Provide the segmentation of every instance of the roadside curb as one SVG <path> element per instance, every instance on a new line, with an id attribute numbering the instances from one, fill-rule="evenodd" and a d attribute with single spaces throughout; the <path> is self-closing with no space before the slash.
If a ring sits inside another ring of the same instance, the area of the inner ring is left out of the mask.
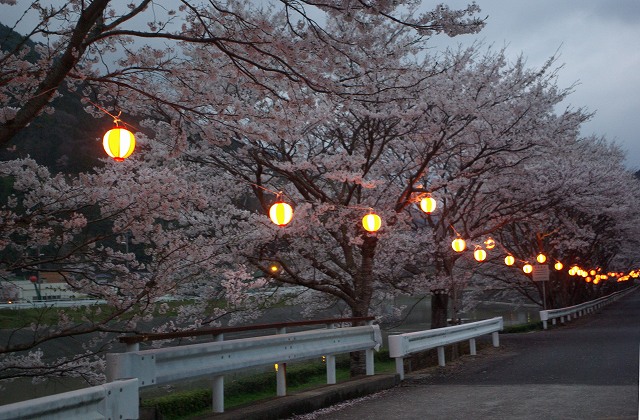
<path id="1" fill-rule="evenodd" d="M 257 403 L 248 406 L 231 409 L 223 413 L 195 417 L 200 420 L 208 419 L 225 420 L 244 420 L 248 419 L 257 420 L 270 420 L 280 419 L 311 412 L 337 403 L 367 395 L 397 386 L 401 382 L 398 374 L 381 374 L 353 379 L 333 385 L 329 385 L 302 392 Z"/>

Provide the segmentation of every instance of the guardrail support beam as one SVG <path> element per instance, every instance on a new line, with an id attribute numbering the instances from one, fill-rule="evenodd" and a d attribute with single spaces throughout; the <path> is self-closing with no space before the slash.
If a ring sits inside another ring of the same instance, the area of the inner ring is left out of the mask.
<path id="1" fill-rule="evenodd" d="M 444 350 L 445 350 L 443 346 L 439 346 L 441 347 L 437 347 L 437 351 L 438 361 L 439 366 L 444 367 L 445 365 L 445 354 Z"/>
<path id="2" fill-rule="evenodd" d="M 476 343 L 475 338 L 471 338 L 469 341 L 470 353 L 470 355 L 476 355 Z"/>
<path id="3" fill-rule="evenodd" d="M 492 342 L 494 347 L 499 347 L 499 333 L 497 332 L 493 332 L 492 335 Z"/>
<path id="4" fill-rule="evenodd" d="M 396 357 L 395 359 L 396 371 L 400 378 L 400 380 L 404 380 L 404 358 L 400 357 Z"/>
<path id="5" fill-rule="evenodd" d="M 327 384 L 336 384 L 336 374 L 335 355 L 327 355 L 325 359 L 326 364 L 327 378 Z"/>
<path id="6" fill-rule="evenodd" d="M 212 385 L 212 411 L 215 413 L 224 413 L 224 375 L 213 376 Z"/>
<path id="7" fill-rule="evenodd" d="M 370 376 L 374 375 L 374 350 L 372 349 L 366 349 L 365 352 L 366 374 L 366 375 Z"/>
<path id="8" fill-rule="evenodd" d="M 278 363 L 277 366 L 276 378 L 277 382 L 277 396 L 286 396 L 286 363 Z"/>

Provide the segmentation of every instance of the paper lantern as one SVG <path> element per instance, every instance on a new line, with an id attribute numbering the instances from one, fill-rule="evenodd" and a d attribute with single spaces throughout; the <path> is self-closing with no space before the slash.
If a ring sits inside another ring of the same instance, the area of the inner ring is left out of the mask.
<path id="1" fill-rule="evenodd" d="M 133 153 L 136 144 L 134 135 L 128 130 L 118 126 L 116 121 L 116 127 L 108 131 L 103 138 L 103 146 L 106 153 L 116 161 L 122 161 L 128 157 Z"/>
<path id="2" fill-rule="evenodd" d="M 494 248 L 496 244 L 494 240 L 491 238 L 489 238 L 484 242 L 487 249 L 490 250 Z"/>
<path id="3" fill-rule="evenodd" d="M 379 230 L 381 226 L 381 218 L 376 214 L 372 212 L 363 217 L 362 222 L 364 229 L 371 233 L 373 233 Z"/>
<path id="4" fill-rule="evenodd" d="M 279 226 L 284 226 L 288 224 L 292 220 L 293 214 L 293 210 L 291 206 L 287 203 L 279 201 L 271 205 L 269 213 L 270 218 L 273 223 Z"/>
<path id="5" fill-rule="evenodd" d="M 273 263 L 269 266 L 269 270 L 271 274 L 278 274 L 280 270 L 280 266 L 278 264 L 274 263 Z"/>
<path id="6" fill-rule="evenodd" d="M 505 264 L 508 266 L 512 266 L 515 262 L 515 258 L 511 255 L 507 255 L 504 260 Z"/>
<path id="7" fill-rule="evenodd" d="M 539 253 L 536 258 L 537 262 L 541 264 L 545 263 L 547 259 L 547 258 L 543 253 Z"/>
<path id="8" fill-rule="evenodd" d="M 559 261 L 557 261 L 554 266 L 555 270 L 560 271 L 563 269 L 563 264 Z"/>
<path id="9" fill-rule="evenodd" d="M 452 241 L 452 247 L 454 251 L 459 252 L 463 252 L 466 248 L 466 242 L 461 238 L 459 237 Z"/>
<path id="10" fill-rule="evenodd" d="M 532 265 L 528 263 L 526 263 L 523 267 L 523 272 L 527 274 L 528 274 L 532 273 L 533 269 Z"/>
<path id="11" fill-rule="evenodd" d="M 475 251 L 474 252 L 474 257 L 476 261 L 481 262 L 485 260 L 487 255 L 486 251 L 479 247 L 476 247 Z"/>
<path id="12" fill-rule="evenodd" d="M 434 199 L 429 195 L 421 199 L 420 203 L 420 207 L 422 211 L 428 214 L 432 213 L 436 208 L 437 207 L 437 203 L 435 199 Z"/>

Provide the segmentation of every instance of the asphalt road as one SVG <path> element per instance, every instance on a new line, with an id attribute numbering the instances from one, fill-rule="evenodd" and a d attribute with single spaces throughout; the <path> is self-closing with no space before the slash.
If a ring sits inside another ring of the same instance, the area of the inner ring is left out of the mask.
<path id="1" fill-rule="evenodd" d="M 436 367 L 410 374 L 399 387 L 357 400 L 350 401 L 297 418 L 301 419 L 466 419 L 638 419 L 640 327 L 640 292 L 637 291 L 595 313 L 549 330 L 523 334 L 502 334 L 500 349 L 486 348 L 480 349 L 477 356 L 467 356 L 442 368 Z"/>

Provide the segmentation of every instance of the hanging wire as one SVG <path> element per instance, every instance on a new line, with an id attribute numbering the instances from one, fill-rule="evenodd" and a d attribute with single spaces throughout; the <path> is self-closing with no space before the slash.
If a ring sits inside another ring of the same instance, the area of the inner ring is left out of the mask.
<path id="1" fill-rule="evenodd" d="M 130 127 L 135 130 L 139 130 L 139 128 L 132 124 L 123 121 L 120 117 L 123 111 L 119 111 L 117 115 L 114 115 L 107 110 L 103 107 L 96 103 L 85 97 L 83 99 L 104 113 L 112 118 L 116 127 L 120 127 L 120 123 L 121 124 L 126 127 Z"/>

